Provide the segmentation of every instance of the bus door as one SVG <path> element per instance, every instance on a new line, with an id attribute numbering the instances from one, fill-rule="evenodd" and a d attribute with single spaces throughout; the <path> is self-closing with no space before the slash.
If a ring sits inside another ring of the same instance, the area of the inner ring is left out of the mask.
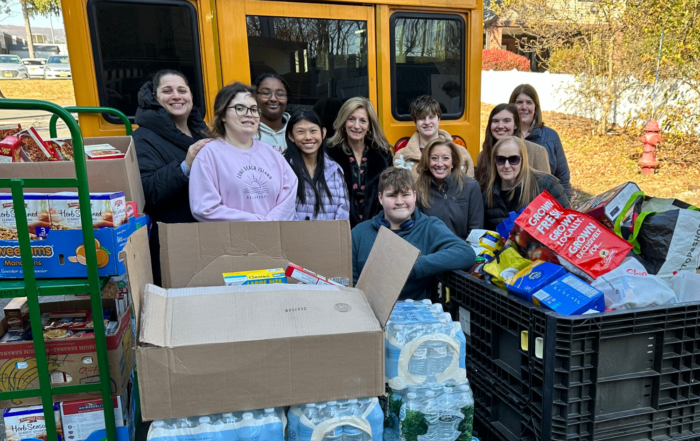
<path id="1" fill-rule="evenodd" d="M 236 81 L 251 82 L 262 73 L 276 73 L 285 79 L 291 88 L 292 95 L 288 101 L 287 113 L 299 107 L 311 108 L 318 113 L 332 136 L 332 124 L 341 106 L 347 99 L 357 96 L 367 97 L 377 106 L 376 50 L 373 7 L 249 0 L 217 0 L 217 10 L 222 79 L 224 85 Z"/>

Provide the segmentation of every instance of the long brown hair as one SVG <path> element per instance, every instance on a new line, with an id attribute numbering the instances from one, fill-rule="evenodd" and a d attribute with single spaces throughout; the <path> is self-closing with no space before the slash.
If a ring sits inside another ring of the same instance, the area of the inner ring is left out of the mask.
<path id="1" fill-rule="evenodd" d="M 515 104 L 517 98 L 520 94 L 524 94 L 531 98 L 535 105 L 535 115 L 532 128 L 540 128 L 544 126 L 541 108 L 539 98 L 537 93 L 534 87 L 528 84 L 521 84 L 514 89 L 509 99 L 509 103 Z"/>
<path id="2" fill-rule="evenodd" d="M 462 159 L 458 146 L 453 142 L 439 138 L 429 142 L 424 149 L 417 167 L 418 176 L 416 184 L 417 198 L 418 203 L 423 207 L 430 208 L 432 202 L 432 198 L 430 192 L 431 183 L 433 178 L 429 168 L 430 164 L 430 156 L 432 149 L 438 146 L 446 146 L 451 150 L 452 164 L 452 168 L 448 178 L 451 178 L 453 183 L 457 185 L 458 189 L 458 195 L 462 193 L 464 186 L 465 174 L 462 168 Z"/>
<path id="3" fill-rule="evenodd" d="M 361 97 L 352 97 L 343 104 L 333 125 L 335 133 L 327 142 L 328 147 L 336 147 L 340 146 L 346 154 L 351 155 L 352 151 L 347 140 L 347 132 L 345 126 L 347 121 L 355 110 L 362 107 L 367 112 L 370 125 L 366 138 L 369 146 L 376 148 L 385 153 L 391 152 L 391 146 L 385 136 L 381 128 L 377 114 L 371 102 L 367 98 Z"/>
<path id="4" fill-rule="evenodd" d="M 245 95 L 251 95 L 254 99 L 256 95 L 255 89 L 252 87 L 240 82 L 235 82 L 224 87 L 217 93 L 214 104 L 214 113 L 213 117 L 209 123 L 209 129 L 214 138 L 225 137 L 226 131 L 224 120 L 230 102 L 235 98 L 237 94 L 241 93 Z"/>
<path id="5" fill-rule="evenodd" d="M 515 188 L 521 186 L 520 198 L 518 202 L 519 207 L 524 207 L 534 200 L 540 193 L 539 186 L 536 177 L 539 174 L 543 174 L 532 169 L 529 164 L 526 147 L 524 140 L 520 137 L 510 136 L 499 140 L 492 149 L 489 168 L 491 173 L 486 190 L 486 204 L 489 208 L 494 206 L 493 190 L 496 185 L 500 186 L 501 180 L 497 170 L 496 159 L 498 155 L 498 151 L 501 146 L 508 143 L 514 143 L 518 146 L 519 154 L 521 157 L 521 168 L 517 178 Z M 510 196 L 511 200 L 514 196 L 515 192 L 511 192 Z"/>
<path id="6" fill-rule="evenodd" d="M 522 137 L 521 121 L 517 107 L 513 104 L 507 103 L 501 103 L 491 110 L 485 132 L 485 137 L 482 146 L 481 162 L 477 164 L 475 172 L 475 177 L 479 184 L 481 189 L 485 189 L 488 184 L 491 173 L 490 163 L 488 161 L 491 156 L 492 149 L 497 141 L 492 134 L 491 127 L 493 119 L 497 114 L 505 110 L 513 115 L 514 127 L 514 132 L 512 136 Z"/>

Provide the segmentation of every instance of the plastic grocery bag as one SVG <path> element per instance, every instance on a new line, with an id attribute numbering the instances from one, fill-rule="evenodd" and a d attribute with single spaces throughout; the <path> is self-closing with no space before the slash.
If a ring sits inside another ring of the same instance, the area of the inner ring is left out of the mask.
<path id="1" fill-rule="evenodd" d="M 668 283 L 671 288 L 676 293 L 679 303 L 692 302 L 696 302 L 700 301 L 700 274 L 687 271 L 682 271 L 671 278 Z"/>
<path id="2" fill-rule="evenodd" d="M 335 435 L 359 432 L 370 435 L 372 440 L 381 441 L 383 437 L 384 415 L 377 397 L 365 400 L 369 402 L 361 415 L 326 418 L 315 424 L 304 415 L 302 406 L 292 406 L 287 413 L 288 420 L 287 441 L 321 441 L 330 431 Z M 367 439 L 358 435 L 357 439 Z"/>
<path id="3" fill-rule="evenodd" d="M 648 197 L 642 191 L 633 193 L 623 211 L 627 211 L 634 205 L 634 215 L 632 219 L 622 220 L 620 216 L 615 224 L 615 231 L 618 235 L 623 236 L 623 228 L 631 223 L 633 231 L 627 240 L 634 246 L 633 251 L 641 257 L 644 265 L 650 274 L 656 275 L 667 280 L 682 270 L 695 272 L 700 264 L 700 212 L 698 208 L 676 199 L 668 199 Z"/>
<path id="4" fill-rule="evenodd" d="M 627 257 L 619 267 L 596 279 L 592 286 L 603 292 L 605 296 L 606 307 L 617 310 L 677 303 L 677 296 L 664 280 L 656 276 L 648 274 L 644 266 L 636 259 Z"/>

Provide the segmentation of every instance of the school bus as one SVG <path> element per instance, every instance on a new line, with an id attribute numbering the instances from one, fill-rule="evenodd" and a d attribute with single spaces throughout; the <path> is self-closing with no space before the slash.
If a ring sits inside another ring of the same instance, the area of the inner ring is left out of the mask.
<path id="1" fill-rule="evenodd" d="M 196 105 L 204 112 L 206 121 L 212 115 L 214 98 L 222 86 L 237 81 L 249 83 L 262 72 L 275 72 L 287 80 L 293 92 L 287 108 L 298 106 L 314 108 L 324 120 L 332 122 L 342 102 L 353 96 L 367 96 L 376 107 L 383 128 L 391 145 L 416 131 L 409 115 L 409 103 L 418 96 L 429 93 L 440 102 L 443 113 L 441 128 L 462 139 L 475 160 L 479 150 L 480 87 L 482 39 L 482 0 L 331 0 L 304 2 L 263 0 L 61 0 L 77 106 L 113 106 L 132 118 L 137 110 L 137 91 L 158 69 L 169 68 L 179 70 L 188 77 Z M 80 115 L 80 124 L 85 136 L 112 136 L 125 134 L 119 120 L 108 115 Z"/>

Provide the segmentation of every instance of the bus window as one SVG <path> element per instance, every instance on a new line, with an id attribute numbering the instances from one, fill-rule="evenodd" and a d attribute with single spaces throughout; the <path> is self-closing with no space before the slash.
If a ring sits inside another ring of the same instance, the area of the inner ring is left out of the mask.
<path id="1" fill-rule="evenodd" d="M 396 13 L 391 16 L 392 108 L 393 117 L 398 120 L 410 120 L 410 103 L 416 98 L 422 95 L 432 95 L 440 104 L 444 119 L 457 119 L 464 114 L 465 74 L 465 21 L 461 16 L 444 14 L 426 14 Z"/>
<path id="2" fill-rule="evenodd" d="M 188 79 L 194 98 L 194 104 L 204 116 L 205 108 L 197 26 L 196 10 L 189 2 L 182 0 L 150 1 L 108 0 L 89 0 L 88 12 L 100 105 L 119 109 L 133 120 L 138 106 L 138 91 L 143 84 L 151 79 L 154 73 L 162 69 L 172 69 L 182 72 Z M 106 119 L 113 123 L 121 123 L 117 116 L 105 115 Z"/>
<path id="3" fill-rule="evenodd" d="M 264 73 L 277 73 L 286 80 L 292 91 L 287 111 L 293 111 L 294 107 L 313 108 L 322 119 L 328 131 L 328 136 L 332 136 L 332 125 L 343 102 L 354 96 L 369 97 L 368 74 L 367 21 L 256 16 L 247 16 L 247 25 L 251 81 Z"/>

